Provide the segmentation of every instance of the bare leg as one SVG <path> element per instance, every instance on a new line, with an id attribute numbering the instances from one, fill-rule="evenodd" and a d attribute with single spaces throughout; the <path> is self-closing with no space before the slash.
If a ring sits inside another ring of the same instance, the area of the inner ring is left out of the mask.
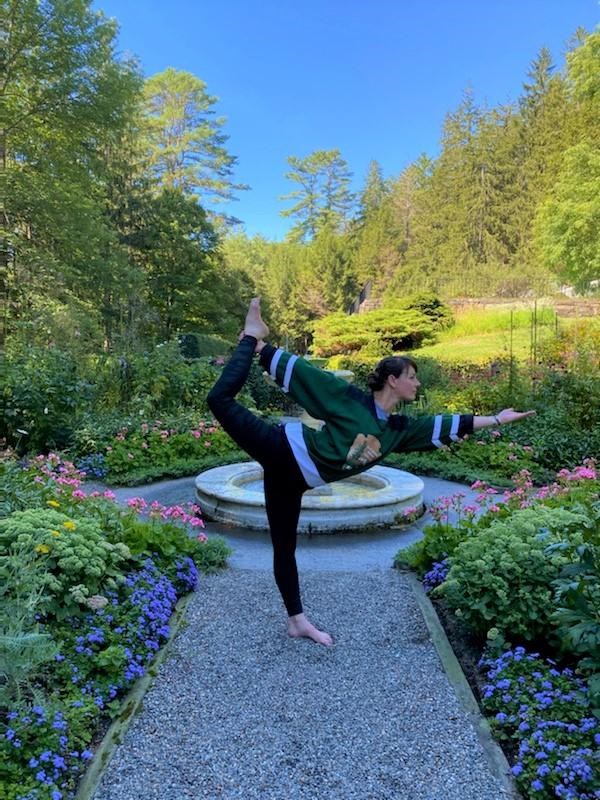
<path id="1" fill-rule="evenodd" d="M 296 615 L 288 618 L 288 633 L 291 637 L 296 638 L 304 637 L 309 638 L 318 643 L 328 646 L 333 645 L 333 639 L 328 633 L 318 630 L 306 617 L 303 613 Z"/>

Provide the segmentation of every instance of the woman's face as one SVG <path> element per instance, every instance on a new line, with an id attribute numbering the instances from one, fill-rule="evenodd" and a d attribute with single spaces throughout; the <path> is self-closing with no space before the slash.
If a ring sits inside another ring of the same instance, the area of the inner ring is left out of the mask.
<path id="1" fill-rule="evenodd" d="M 388 375 L 388 382 L 390 386 L 394 391 L 398 397 L 398 401 L 412 401 L 416 398 L 418 389 L 421 384 L 417 377 L 415 369 L 410 365 L 398 376 Z"/>

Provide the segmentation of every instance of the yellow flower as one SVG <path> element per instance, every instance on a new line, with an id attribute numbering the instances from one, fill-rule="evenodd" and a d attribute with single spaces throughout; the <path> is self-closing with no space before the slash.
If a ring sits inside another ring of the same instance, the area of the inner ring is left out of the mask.
<path id="1" fill-rule="evenodd" d="M 61 535 L 59 530 L 52 530 L 51 533 L 53 536 L 57 537 Z"/>
<path id="2" fill-rule="evenodd" d="M 75 530 L 77 526 L 75 522 L 70 520 L 67 521 L 63 523 L 63 527 L 68 530 Z"/>
<path id="3" fill-rule="evenodd" d="M 43 544 L 39 544 L 41 545 L 36 546 L 35 550 L 39 553 L 47 553 L 51 550 L 50 549 L 47 545 Z"/>
<path id="4" fill-rule="evenodd" d="M 58 501 L 54 500 L 50 500 L 46 501 L 48 506 L 50 506 L 54 508 L 58 508 L 60 507 L 60 503 Z"/>

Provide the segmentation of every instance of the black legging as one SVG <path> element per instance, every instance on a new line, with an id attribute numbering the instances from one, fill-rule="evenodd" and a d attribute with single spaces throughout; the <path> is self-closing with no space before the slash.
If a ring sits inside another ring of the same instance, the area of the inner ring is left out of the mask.
<path id="1" fill-rule="evenodd" d="M 302 613 L 297 567 L 295 556 L 297 531 L 302 495 L 308 487 L 293 455 L 282 426 L 270 424 L 259 418 L 234 399 L 242 388 L 248 376 L 257 340 L 250 336 L 244 336 L 207 398 L 209 407 L 216 418 L 235 442 L 263 467 L 266 508 L 274 554 L 273 565 L 275 579 L 289 616 Z"/>

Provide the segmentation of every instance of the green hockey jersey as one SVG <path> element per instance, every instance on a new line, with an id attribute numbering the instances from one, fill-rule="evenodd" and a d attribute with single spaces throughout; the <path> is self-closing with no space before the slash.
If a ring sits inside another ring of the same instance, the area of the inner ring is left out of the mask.
<path id="1" fill-rule="evenodd" d="M 447 414 L 414 418 L 399 414 L 387 414 L 376 405 L 372 394 L 364 392 L 329 372 L 316 368 L 304 359 L 267 344 L 260 354 L 260 362 L 282 389 L 286 392 L 313 417 L 325 423 L 319 431 L 299 423 L 286 423 L 285 431 L 292 450 L 307 483 L 312 487 L 335 481 L 361 472 L 378 463 L 392 452 L 403 452 L 434 449 L 458 440 L 473 431 L 473 415 L 457 415 Z"/>

